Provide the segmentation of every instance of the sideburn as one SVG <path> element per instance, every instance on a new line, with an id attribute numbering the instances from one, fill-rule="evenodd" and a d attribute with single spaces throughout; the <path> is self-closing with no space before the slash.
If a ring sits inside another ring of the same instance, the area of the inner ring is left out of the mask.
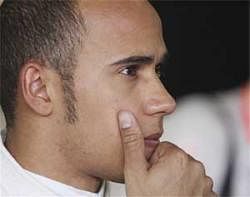
<path id="1" fill-rule="evenodd" d="M 76 107 L 77 100 L 74 93 L 74 81 L 73 74 L 66 74 L 67 76 L 64 75 L 62 78 L 63 91 L 64 95 L 64 101 L 66 110 L 65 117 L 66 122 L 67 122 L 70 124 L 74 124 L 78 119 L 78 117 Z"/>

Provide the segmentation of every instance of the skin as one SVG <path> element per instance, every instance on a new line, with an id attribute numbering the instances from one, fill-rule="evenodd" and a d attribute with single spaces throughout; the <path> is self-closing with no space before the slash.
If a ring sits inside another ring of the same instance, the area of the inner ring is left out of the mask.
<path id="1" fill-rule="evenodd" d="M 16 123 L 14 128 L 9 129 L 6 142 L 6 147 L 19 163 L 26 169 L 50 178 L 78 188 L 94 192 L 98 190 L 103 179 L 124 182 L 123 172 L 124 164 L 122 145 L 117 116 L 120 110 L 129 110 L 135 115 L 140 126 L 144 137 L 162 132 L 162 124 L 163 116 L 172 112 L 176 104 L 161 83 L 155 71 L 156 66 L 167 51 L 162 35 L 161 22 L 155 10 L 145 1 L 100 2 L 96 1 L 79 1 L 80 8 L 86 20 L 86 27 L 87 31 L 84 40 L 84 45 L 78 58 L 74 79 L 74 90 L 77 101 L 76 105 L 78 120 L 73 126 L 65 122 L 65 107 L 62 88 L 60 78 L 55 72 L 42 66 L 39 62 L 31 61 L 24 65 L 19 76 Z M 130 56 L 144 56 L 151 57 L 153 61 L 140 65 L 134 75 L 128 75 L 129 71 L 127 67 L 131 65 L 113 63 Z M 154 148 L 145 146 L 145 157 L 149 159 L 153 152 Z"/>

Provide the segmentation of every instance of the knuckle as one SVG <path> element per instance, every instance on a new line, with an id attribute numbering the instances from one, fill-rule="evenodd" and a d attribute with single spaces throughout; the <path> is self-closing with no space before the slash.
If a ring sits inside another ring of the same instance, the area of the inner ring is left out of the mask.
<path id="1" fill-rule="evenodd" d="M 175 151 L 177 152 L 175 154 L 179 161 L 180 160 L 181 162 L 185 162 L 188 161 L 188 156 L 185 152 L 180 149 Z"/>
<path id="2" fill-rule="evenodd" d="M 207 176 L 206 179 L 206 184 L 208 188 L 212 190 L 214 184 L 212 178 Z"/>
<path id="3" fill-rule="evenodd" d="M 205 175 L 205 167 L 203 163 L 199 161 L 195 161 L 194 165 L 195 169 L 197 169 L 200 173 L 201 171 L 202 175 Z"/>
<path id="4" fill-rule="evenodd" d="M 156 150 L 155 151 L 156 155 L 157 153 L 158 158 L 162 158 L 162 157 L 166 156 L 169 151 L 169 148 L 167 144 L 165 143 L 160 143 Z"/>
<path id="5" fill-rule="evenodd" d="M 180 149 L 179 147 L 174 144 L 170 142 L 163 142 L 162 141 L 161 146 L 165 149 L 173 150 Z"/>
<path id="6" fill-rule="evenodd" d="M 189 161 L 189 155 L 187 153 L 177 146 L 171 143 L 167 142 L 168 143 L 161 143 L 161 147 L 160 145 L 159 150 L 160 156 L 167 156 L 167 158 L 173 158 L 178 161 L 179 161 L 179 163 L 184 165 L 185 164 Z"/>
<path id="7" fill-rule="evenodd" d="M 213 191 L 212 190 L 211 197 L 217 197 L 219 195 Z"/>

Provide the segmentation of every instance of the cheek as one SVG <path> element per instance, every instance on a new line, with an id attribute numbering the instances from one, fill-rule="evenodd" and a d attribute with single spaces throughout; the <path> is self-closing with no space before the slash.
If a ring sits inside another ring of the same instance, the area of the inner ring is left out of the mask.
<path id="1" fill-rule="evenodd" d="M 93 165 L 95 165 L 95 169 L 101 171 L 95 173 L 105 177 L 113 173 L 112 177 L 121 177 L 122 171 L 123 161 L 122 146 L 117 116 L 120 110 L 129 110 L 136 114 L 139 107 L 137 94 L 131 93 L 125 89 L 118 88 L 120 84 L 116 83 L 116 87 L 112 88 L 112 85 L 106 85 L 106 87 L 102 84 L 90 88 L 90 86 L 81 91 L 76 92 L 77 100 L 77 110 L 79 118 L 78 124 L 79 138 L 81 138 L 84 143 L 78 144 L 79 151 L 86 153 L 81 157 L 85 159 L 82 162 L 88 163 L 92 167 L 88 170 L 93 170 Z M 104 172 L 108 174 L 100 174 Z"/>
<path id="2" fill-rule="evenodd" d="M 131 83 L 125 83 L 124 80 L 106 80 L 105 84 L 96 82 L 89 85 L 77 93 L 78 106 L 77 109 L 80 121 L 80 128 L 86 130 L 85 135 L 92 141 L 88 141 L 91 147 L 91 144 L 99 143 L 106 147 L 106 148 L 121 147 L 121 141 L 119 128 L 118 121 L 118 112 L 121 110 L 128 110 L 132 112 L 139 118 L 142 110 L 141 109 L 142 103 L 140 97 L 139 90 L 130 86 L 126 85 Z"/>
<path id="3" fill-rule="evenodd" d="M 107 150 L 109 145 L 113 147 L 120 144 L 120 135 L 118 127 L 117 116 L 118 110 L 119 112 L 117 99 L 112 95 L 108 94 L 108 92 L 102 90 L 98 92 L 97 88 L 93 91 L 84 91 L 84 94 L 79 94 L 78 97 L 77 110 L 79 118 L 79 126 L 89 140 L 88 142 L 90 146 L 94 146 L 97 147 L 97 145 L 103 146 L 102 149 L 107 148 Z"/>
<path id="4" fill-rule="evenodd" d="M 77 108 L 79 119 L 77 123 L 77 129 L 79 134 L 78 138 L 81 138 L 83 143 L 77 143 L 78 151 L 84 153 L 83 158 L 84 158 L 83 162 L 92 168 L 88 170 L 99 170 L 92 173 L 97 174 L 104 172 L 112 173 L 112 169 L 117 169 L 121 166 L 122 160 L 122 148 L 120 134 L 118 126 L 117 117 L 117 110 L 115 102 L 115 99 L 105 96 L 103 100 L 101 96 L 96 96 L 90 92 L 87 96 L 83 95 L 81 100 L 78 99 Z M 103 174 L 99 176 L 107 176 Z M 109 102 L 107 102 L 109 98 Z"/>

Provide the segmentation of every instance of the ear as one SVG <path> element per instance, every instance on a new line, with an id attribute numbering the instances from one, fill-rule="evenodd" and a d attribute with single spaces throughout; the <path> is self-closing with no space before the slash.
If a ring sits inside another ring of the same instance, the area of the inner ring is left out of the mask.
<path id="1" fill-rule="evenodd" d="M 48 116 L 52 111 L 52 103 L 50 97 L 48 93 L 45 68 L 41 65 L 39 63 L 33 62 L 28 62 L 23 66 L 21 71 L 19 80 L 20 80 L 22 94 L 26 103 L 33 111 L 42 116 Z"/>

